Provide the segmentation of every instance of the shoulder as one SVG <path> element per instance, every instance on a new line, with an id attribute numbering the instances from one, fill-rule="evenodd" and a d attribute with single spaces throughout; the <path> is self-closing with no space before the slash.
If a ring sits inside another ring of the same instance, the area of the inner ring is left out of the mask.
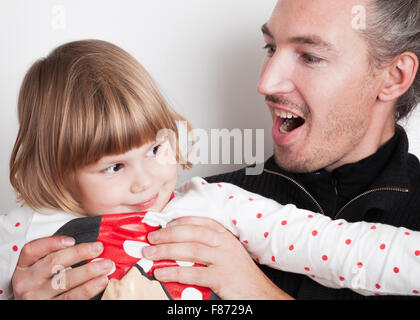
<path id="1" fill-rule="evenodd" d="M 0 215 L 0 290 L 2 293 L 0 299 L 10 299 L 13 295 L 13 294 L 10 288 L 10 281 L 12 276 L 22 248 L 26 242 L 27 234 L 33 218 L 34 211 L 26 206 L 21 206 L 7 213 Z"/>
<path id="2" fill-rule="evenodd" d="M 21 205 L 7 213 L 0 215 L 0 243 L 3 244 L 11 239 L 20 238 L 25 236 L 29 228 L 35 213 L 31 208 L 25 205 Z"/>
<path id="3" fill-rule="evenodd" d="M 274 157 L 271 157 L 258 168 L 254 166 L 244 168 L 234 171 L 208 177 L 204 178 L 210 183 L 218 183 L 225 182 L 233 184 L 250 192 L 258 194 L 275 200 L 281 203 L 286 203 L 295 198 L 298 191 L 297 187 L 287 175 L 287 174 L 280 169 L 275 162 Z"/>
<path id="4" fill-rule="evenodd" d="M 410 207 L 420 208 L 420 164 L 419 160 L 415 155 L 409 154 L 407 162 L 407 167 L 409 182 L 409 189 Z M 420 226 L 420 220 L 419 223 Z"/>

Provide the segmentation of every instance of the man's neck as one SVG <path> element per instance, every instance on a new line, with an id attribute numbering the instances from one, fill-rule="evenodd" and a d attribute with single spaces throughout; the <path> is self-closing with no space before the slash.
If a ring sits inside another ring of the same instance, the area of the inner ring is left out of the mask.
<path id="1" fill-rule="evenodd" d="M 394 119 L 390 119 L 389 121 L 381 126 L 381 124 L 373 122 L 369 129 L 367 131 L 363 140 L 348 154 L 334 163 L 324 168 L 326 171 L 331 172 L 337 168 L 350 163 L 355 163 L 370 156 L 374 154 L 387 142 L 394 136 L 395 132 L 395 124 Z"/>

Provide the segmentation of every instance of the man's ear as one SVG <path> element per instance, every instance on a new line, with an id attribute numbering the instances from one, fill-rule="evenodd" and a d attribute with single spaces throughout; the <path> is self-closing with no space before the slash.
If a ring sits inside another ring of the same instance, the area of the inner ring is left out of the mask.
<path id="1" fill-rule="evenodd" d="M 404 52 L 397 57 L 386 67 L 386 71 L 384 74 L 384 80 L 381 91 L 378 96 L 378 99 L 384 102 L 396 100 L 404 94 L 411 86 L 416 76 L 419 66 L 419 59 L 414 53 L 410 52 Z"/>

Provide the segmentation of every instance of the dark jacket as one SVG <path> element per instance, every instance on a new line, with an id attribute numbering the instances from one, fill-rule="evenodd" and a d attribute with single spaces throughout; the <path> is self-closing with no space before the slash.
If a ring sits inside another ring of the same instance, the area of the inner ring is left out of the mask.
<path id="1" fill-rule="evenodd" d="M 345 165 L 330 172 L 323 170 L 311 173 L 290 173 L 279 168 L 272 157 L 265 162 L 264 171 L 261 175 L 245 175 L 245 169 L 207 178 L 208 182 L 230 182 L 247 190 L 272 199 L 282 204 L 292 203 L 300 208 L 322 213 L 334 219 L 344 219 L 350 222 L 363 221 L 382 223 L 414 230 L 420 230 L 420 162 L 414 155 L 408 153 L 408 140 L 405 132 L 399 128 L 393 138 L 382 147 L 373 155 L 356 163 Z M 278 286 L 296 299 L 388 299 L 396 298 L 391 296 L 378 296 L 364 297 L 348 289 L 332 289 L 322 286 L 306 276 L 275 270 L 264 266 L 260 266 L 267 276 Z"/>

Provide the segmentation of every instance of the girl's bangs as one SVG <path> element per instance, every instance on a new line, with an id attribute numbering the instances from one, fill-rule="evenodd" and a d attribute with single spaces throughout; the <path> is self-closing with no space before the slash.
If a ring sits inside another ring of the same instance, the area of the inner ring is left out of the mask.
<path id="1" fill-rule="evenodd" d="M 104 108 L 97 108 L 95 118 L 97 123 L 93 123 L 91 134 L 87 134 L 93 138 L 85 141 L 87 142 L 81 155 L 84 160 L 84 165 L 92 164 L 100 160 L 104 156 L 126 153 L 134 148 L 138 148 L 145 144 L 156 140 L 160 131 L 165 129 L 176 130 L 174 120 L 167 114 L 163 112 L 164 109 L 158 106 L 151 106 L 146 108 L 143 104 L 135 103 L 118 103 L 111 106 L 107 106 Z"/>

